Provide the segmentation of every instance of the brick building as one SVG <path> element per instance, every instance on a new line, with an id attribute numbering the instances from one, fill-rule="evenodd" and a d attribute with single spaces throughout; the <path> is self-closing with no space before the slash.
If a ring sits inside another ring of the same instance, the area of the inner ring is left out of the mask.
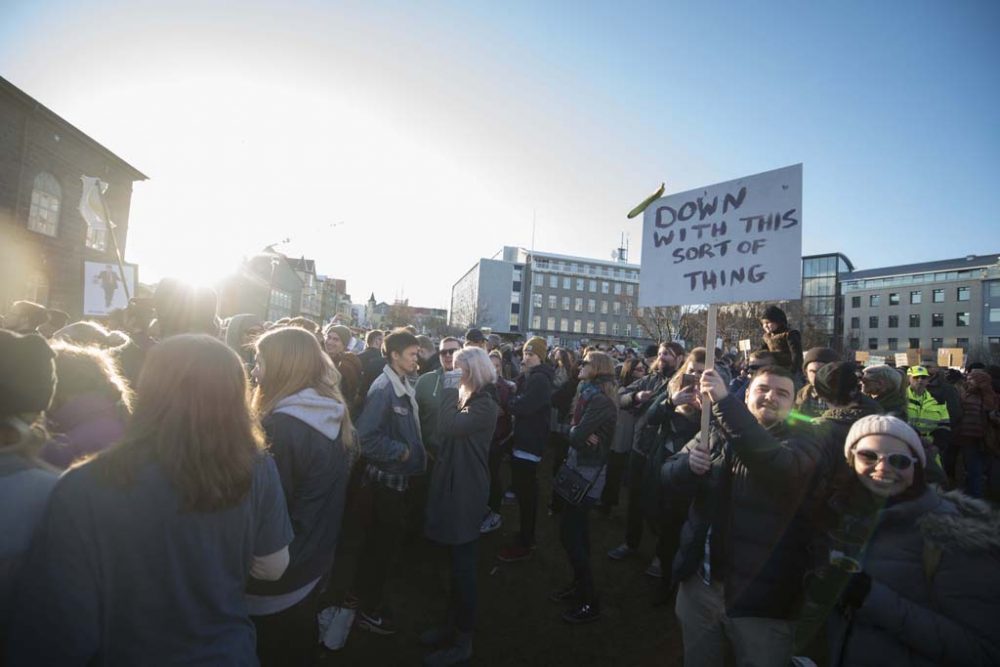
<path id="1" fill-rule="evenodd" d="M 116 224 L 115 237 L 124 257 L 126 247 L 132 184 L 148 178 L 122 159 L 0 76 L 0 312 L 5 312 L 14 300 L 27 299 L 66 311 L 75 318 L 83 315 L 83 281 L 85 261 L 116 263 L 114 245 L 104 235 L 88 234 L 88 227 L 78 210 L 82 189 L 81 175 L 97 177 L 109 184 L 106 197 L 112 221 Z"/>

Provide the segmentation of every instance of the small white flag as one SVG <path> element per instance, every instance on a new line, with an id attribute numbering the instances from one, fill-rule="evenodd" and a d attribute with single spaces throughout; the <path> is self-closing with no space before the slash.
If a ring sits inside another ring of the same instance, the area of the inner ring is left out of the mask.
<path id="1" fill-rule="evenodd" d="M 95 177 L 81 176 L 83 187 L 79 207 L 79 211 L 89 227 L 95 231 L 102 231 L 109 229 L 109 224 L 101 198 L 108 188 L 108 184 Z"/>

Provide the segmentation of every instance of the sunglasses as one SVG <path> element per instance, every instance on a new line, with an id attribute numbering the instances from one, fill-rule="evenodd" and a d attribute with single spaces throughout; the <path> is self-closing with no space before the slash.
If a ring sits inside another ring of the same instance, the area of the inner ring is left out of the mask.
<path id="1" fill-rule="evenodd" d="M 450 349 L 440 350 L 438 353 L 439 356 L 453 355 L 460 350 L 458 349 L 460 348 L 454 348 Z"/>
<path id="2" fill-rule="evenodd" d="M 585 360 L 580 362 L 579 366 L 582 367 L 590 365 L 591 362 Z"/>
<path id="3" fill-rule="evenodd" d="M 887 461 L 890 466 L 901 471 L 908 470 L 917 460 L 905 454 L 897 454 L 883 455 L 868 449 L 859 449 L 855 451 L 855 456 L 867 465 L 872 466 L 883 460 Z"/>

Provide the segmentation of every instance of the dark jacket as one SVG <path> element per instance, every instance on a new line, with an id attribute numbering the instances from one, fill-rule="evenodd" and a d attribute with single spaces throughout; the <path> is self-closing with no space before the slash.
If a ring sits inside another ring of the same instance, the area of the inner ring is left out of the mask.
<path id="1" fill-rule="evenodd" d="M 812 384 L 806 383 L 799 391 L 795 400 L 795 408 L 801 413 L 809 417 L 819 417 L 829 406 L 826 401 L 818 396 L 815 389 Z"/>
<path id="2" fill-rule="evenodd" d="M 550 365 L 542 363 L 530 369 L 518 377 L 516 394 L 510 400 L 509 410 L 514 417 L 513 440 L 512 445 L 514 450 L 520 450 L 542 457 L 550 428 L 550 412 L 554 370 Z"/>
<path id="3" fill-rule="evenodd" d="M 361 452 L 367 462 L 390 474 L 410 476 L 425 473 L 427 458 L 421 437 L 418 416 L 414 412 L 414 407 L 408 395 L 398 393 L 386 373 L 395 373 L 390 367 L 386 367 L 370 388 L 365 406 L 357 423 L 358 436 L 361 444 Z M 408 450 L 410 455 L 406 460 L 402 460 Z"/>
<path id="4" fill-rule="evenodd" d="M 509 403 L 514 394 L 517 386 L 512 382 L 499 376 L 495 385 L 497 402 L 499 407 L 496 426 L 492 442 L 492 446 L 504 446 L 509 448 L 510 444 L 509 440 L 513 429 L 513 421 L 509 409 Z"/>
<path id="5" fill-rule="evenodd" d="M 290 562 L 282 577 L 274 582 L 248 578 L 247 592 L 256 595 L 277 595 L 294 591 L 326 574 L 333 564 L 338 541 L 352 459 L 341 438 L 338 427 L 345 410 L 340 402 L 320 397 L 312 390 L 305 390 L 312 393 L 312 410 L 298 410 L 302 406 L 286 399 L 262 422 L 279 473 L 294 537 L 289 547 Z"/>
<path id="6" fill-rule="evenodd" d="M 494 386 L 488 385 L 458 405 L 458 389 L 444 389 L 440 392 L 441 400 L 437 424 L 440 447 L 430 478 L 426 509 L 425 533 L 428 539 L 442 544 L 459 545 L 478 539 L 481 522 L 487 510 L 490 481 L 488 462 L 490 445 L 496 424 L 498 408 Z"/>
<path id="7" fill-rule="evenodd" d="M 649 407 L 664 399 L 666 384 L 669 378 L 659 373 L 651 373 L 619 390 L 619 405 L 624 409 L 630 410 L 635 416 L 633 440 L 631 449 L 638 455 L 647 456 L 655 445 L 658 425 L 647 425 Z M 649 391 L 653 394 L 647 401 L 639 403 L 634 396 L 641 391 Z"/>
<path id="8" fill-rule="evenodd" d="M 579 395 L 571 422 L 569 437 L 570 448 L 567 454 L 566 464 L 581 472 L 584 477 L 595 480 L 586 497 L 594 499 L 600 498 L 606 479 L 606 465 L 614 434 L 617 415 L 617 406 L 602 390 L 599 384 L 588 382 L 581 382 Z M 597 435 L 598 441 L 595 446 L 586 442 L 591 435 Z"/>
<path id="9" fill-rule="evenodd" d="M 704 542 L 711 525 L 712 578 L 725 580 L 726 613 L 734 617 L 740 616 L 791 619 L 798 609 L 803 577 L 810 564 L 808 552 L 812 529 L 799 513 L 804 497 L 816 477 L 832 465 L 808 426 L 780 424 L 765 430 L 742 404 L 731 395 L 713 405 L 712 412 L 719 425 L 710 432 L 713 465 L 707 474 L 698 477 L 689 468 L 687 451 L 695 444 L 694 440 L 662 467 L 661 478 L 668 492 L 693 500 L 673 568 L 676 582 L 697 572 L 704 556 Z"/>
<path id="10" fill-rule="evenodd" d="M 373 382 L 378 378 L 386 364 L 386 360 L 378 349 L 374 348 L 367 348 L 357 355 L 362 367 L 362 378 L 359 393 L 360 398 L 364 399 L 367 395 Z"/>
<path id="11" fill-rule="evenodd" d="M 770 351 L 774 356 L 777 365 L 784 367 L 794 374 L 799 374 L 802 370 L 803 354 L 800 331 L 786 328 L 783 332 L 765 333 L 760 349 Z"/>
<path id="12" fill-rule="evenodd" d="M 675 454 L 683 449 L 700 431 L 700 414 L 693 420 L 678 412 L 668 396 L 650 406 L 648 413 L 648 426 L 658 428 L 655 445 L 646 461 L 646 468 L 642 480 L 642 506 L 645 516 L 657 526 L 666 517 L 677 517 L 678 521 L 683 522 L 687 502 L 670 503 L 670 495 L 664 492 L 660 472 L 666 461 Z M 675 512 L 669 508 L 679 508 Z"/>
<path id="13" fill-rule="evenodd" d="M 870 591 L 850 621 L 836 611 L 830 616 L 831 665 L 1000 665 L 1000 549 L 1000 516 L 987 505 L 956 492 L 941 495 L 930 487 L 919 497 L 889 506 L 880 513 L 876 527 L 864 550 L 862 568 L 872 581 Z"/>

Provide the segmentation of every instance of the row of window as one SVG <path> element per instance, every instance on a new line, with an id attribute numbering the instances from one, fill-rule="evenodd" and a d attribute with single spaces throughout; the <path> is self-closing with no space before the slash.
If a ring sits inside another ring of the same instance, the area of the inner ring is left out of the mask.
<path id="1" fill-rule="evenodd" d="M 970 287 L 966 286 L 960 286 L 956 288 L 956 300 L 959 302 L 966 302 L 970 300 Z M 945 288 L 932 289 L 932 303 L 945 303 Z M 921 304 L 923 294 L 921 290 L 917 290 L 909 292 L 909 304 Z M 869 296 L 869 307 L 880 307 L 882 294 L 873 294 Z M 893 306 L 900 305 L 900 293 L 890 293 L 888 296 L 888 305 Z M 851 299 L 851 306 L 854 308 L 861 308 L 861 296 L 853 296 Z"/>
<path id="2" fill-rule="evenodd" d="M 960 327 L 967 327 L 971 325 L 971 313 L 967 312 L 958 312 L 956 316 L 955 326 Z M 945 324 L 945 316 L 941 313 L 933 313 L 931 317 L 931 327 L 943 327 Z M 920 314 L 909 314 L 909 327 L 916 328 L 921 326 L 921 318 Z M 899 328 L 899 317 L 895 315 L 891 315 L 887 317 L 887 328 Z M 877 315 L 868 317 L 868 328 L 873 329 L 879 328 L 880 319 Z M 851 317 L 850 329 L 860 329 L 861 325 L 861 317 Z"/>
<path id="3" fill-rule="evenodd" d="M 599 275 L 626 279 L 639 280 L 639 274 L 637 270 L 623 268 L 619 267 L 599 266 L 591 264 L 579 263 L 570 261 L 550 260 L 546 258 L 536 258 L 533 263 L 534 267 L 542 270 L 561 271 L 591 275 Z"/>
<path id="4" fill-rule="evenodd" d="M 41 172 L 34 178 L 28 222 L 28 228 L 32 231 L 53 237 L 58 235 L 61 207 L 62 192 L 59 182 L 51 173 Z M 95 250 L 104 251 L 107 247 L 107 230 L 93 228 L 88 225 L 85 240 L 86 246 Z"/>
<path id="5" fill-rule="evenodd" d="M 864 289 L 879 289 L 894 286 L 912 285 L 969 279 L 973 279 L 979 273 L 979 269 L 969 269 L 960 271 L 944 271 L 933 273 L 915 274 L 858 280 L 846 280 L 843 284 L 844 291 L 854 291 Z"/>
<path id="6" fill-rule="evenodd" d="M 889 351 L 903 351 L 899 346 L 899 338 L 886 338 L 886 349 Z M 877 350 L 882 349 L 879 344 L 879 339 L 875 337 L 867 338 L 867 350 Z M 908 338 L 908 349 L 921 349 L 920 338 Z M 969 343 L 969 338 L 965 337 L 956 338 L 956 346 L 967 350 Z M 943 338 L 931 338 L 931 349 L 936 350 L 944 346 L 943 342 Z M 860 339 L 856 338 L 851 338 L 850 345 L 852 349 L 860 349 Z"/>
<path id="7" fill-rule="evenodd" d="M 548 287 L 555 289 L 561 287 L 567 290 L 574 289 L 574 283 L 576 291 L 587 291 L 597 294 L 599 285 L 601 293 L 606 294 L 612 293 L 620 296 L 623 292 L 623 284 L 618 282 L 611 283 L 607 281 L 598 281 L 593 279 L 589 280 L 582 278 L 575 279 L 565 276 L 548 275 Z M 544 274 L 533 273 L 533 287 L 543 287 L 546 283 Z M 624 286 L 624 293 L 629 296 L 635 296 L 635 285 L 627 282 Z"/>
<path id="8" fill-rule="evenodd" d="M 578 312 L 584 312 L 584 299 L 580 297 L 558 296 L 553 294 L 548 295 L 546 300 L 541 293 L 536 293 L 532 296 L 534 308 L 541 308 L 545 302 L 550 310 L 562 309 L 568 311 L 572 309 Z M 593 313 L 599 312 L 603 314 L 609 314 L 609 301 L 603 299 L 599 303 L 594 299 L 586 299 L 586 312 Z M 613 300 L 610 304 L 610 312 L 614 315 L 620 315 L 622 311 L 622 302 Z M 631 316 L 634 304 L 630 301 L 626 301 L 624 308 L 626 315 Z"/>
<path id="9" fill-rule="evenodd" d="M 544 319 L 544 329 L 548 331 L 559 331 L 569 333 L 581 333 L 616 336 L 623 335 L 632 337 L 633 327 L 632 323 L 625 323 L 622 327 L 616 322 L 609 323 L 604 321 L 597 322 L 589 320 L 561 318 L 557 321 L 556 317 L 549 316 Z M 542 329 L 543 321 L 542 316 L 537 314 L 532 316 L 532 329 Z M 643 332 L 641 325 L 635 325 L 636 337 L 643 337 Z"/>

